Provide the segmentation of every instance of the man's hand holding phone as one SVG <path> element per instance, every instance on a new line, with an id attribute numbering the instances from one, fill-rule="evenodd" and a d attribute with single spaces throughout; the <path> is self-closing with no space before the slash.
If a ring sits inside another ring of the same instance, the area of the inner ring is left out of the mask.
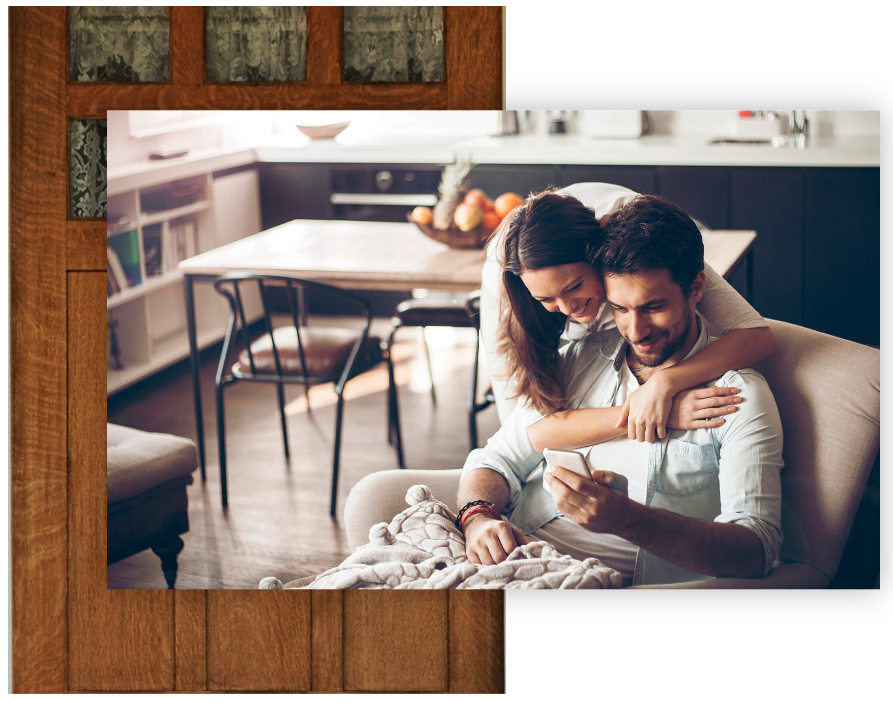
<path id="1" fill-rule="evenodd" d="M 560 466 L 556 465 L 551 467 L 544 477 L 558 509 L 569 519 L 588 530 L 598 533 L 615 533 L 625 528 L 631 516 L 630 501 L 625 492 L 612 488 L 612 484 L 619 475 L 610 471 L 592 470 L 590 479 L 584 478 Z"/>
<path id="2" fill-rule="evenodd" d="M 507 522 L 484 513 L 472 515 L 462 526 L 466 541 L 466 554 L 472 564 L 492 565 L 504 561 L 515 548 L 530 541 L 516 528 Z"/>

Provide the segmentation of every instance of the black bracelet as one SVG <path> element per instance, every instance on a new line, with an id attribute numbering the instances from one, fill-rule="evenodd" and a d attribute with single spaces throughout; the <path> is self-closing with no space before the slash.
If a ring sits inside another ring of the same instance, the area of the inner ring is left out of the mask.
<path id="1" fill-rule="evenodd" d="M 488 506 L 496 513 L 497 511 L 494 503 L 484 500 L 474 500 L 476 501 L 467 502 L 460 510 L 455 520 L 456 526 L 461 528 L 461 518 L 467 510 L 475 506 Z"/>

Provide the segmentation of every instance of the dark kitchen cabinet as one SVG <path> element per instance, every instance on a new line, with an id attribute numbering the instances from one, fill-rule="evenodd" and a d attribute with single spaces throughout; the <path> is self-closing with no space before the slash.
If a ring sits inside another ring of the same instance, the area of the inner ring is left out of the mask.
<path id="1" fill-rule="evenodd" d="M 586 182 L 603 182 L 617 184 L 643 194 L 658 194 L 654 167 L 622 166 L 587 166 L 572 165 L 560 167 L 561 186 L 567 186 L 575 183 Z"/>
<path id="2" fill-rule="evenodd" d="M 723 167 L 658 167 L 656 171 L 658 195 L 678 205 L 692 217 L 712 229 L 730 229 L 730 185 L 731 169 Z"/>
<path id="3" fill-rule="evenodd" d="M 730 192 L 731 168 L 722 167 L 666 166 L 656 168 L 657 187 L 658 193 L 665 199 L 678 205 L 701 224 L 710 229 L 730 229 Z M 730 284 L 743 296 L 748 296 L 747 281 L 747 265 L 745 261 L 732 275 L 729 279 Z M 761 243 L 758 237 L 757 244 Z"/>
<path id="4" fill-rule="evenodd" d="M 804 296 L 803 325 L 868 345 L 880 345 L 880 168 L 812 168 L 806 172 L 806 242 L 804 260 Z"/>
<path id="5" fill-rule="evenodd" d="M 804 225 L 804 170 L 797 168 L 761 168 L 743 167 L 731 169 L 731 201 L 729 225 L 733 229 L 756 230 L 757 234 L 753 258 L 754 263 L 752 304 L 759 313 L 765 317 L 802 325 Z"/>
<path id="6" fill-rule="evenodd" d="M 268 163 L 259 163 L 262 222 L 265 230 L 294 219 L 331 219 L 331 212 L 329 182 L 329 166 L 324 164 Z"/>
<path id="7" fill-rule="evenodd" d="M 480 188 L 490 197 L 494 199 L 503 193 L 512 192 L 524 197 L 533 192 L 537 192 L 554 185 L 559 185 L 558 168 L 553 166 L 503 165 L 476 165 L 468 176 L 473 188 Z"/>

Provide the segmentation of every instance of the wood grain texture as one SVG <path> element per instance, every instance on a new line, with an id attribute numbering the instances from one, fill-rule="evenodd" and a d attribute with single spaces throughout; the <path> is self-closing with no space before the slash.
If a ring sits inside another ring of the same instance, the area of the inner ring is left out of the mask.
<path id="1" fill-rule="evenodd" d="M 208 591 L 208 645 L 207 656 L 209 689 L 233 691 L 307 691 L 311 684 L 311 663 L 310 591 Z"/>
<path id="2" fill-rule="evenodd" d="M 201 86 L 204 82 L 205 8 L 200 6 L 196 7 L 170 6 L 170 39 L 171 83 L 180 86 Z"/>
<path id="3" fill-rule="evenodd" d="M 65 222 L 67 202 L 67 132 L 64 84 L 66 74 L 64 8 L 15 7 L 9 8 L 10 102 L 10 366 L 11 429 L 12 591 L 13 692 L 63 692 L 67 686 L 68 664 L 67 629 L 67 513 L 68 485 L 66 437 L 66 331 Z"/>
<path id="4" fill-rule="evenodd" d="M 311 593 L 312 613 L 312 691 L 317 692 L 330 692 L 341 691 L 343 687 L 343 592 L 318 590 Z"/>
<path id="5" fill-rule="evenodd" d="M 504 644 L 504 591 L 466 591 L 449 591 L 449 693 L 505 693 Z"/>
<path id="6" fill-rule="evenodd" d="M 344 691 L 448 691 L 448 599 L 446 591 L 344 591 Z"/>
<path id="7" fill-rule="evenodd" d="M 449 110 L 482 109 L 502 109 L 504 105 L 503 70 L 503 8 L 498 6 L 446 6 L 445 11 L 445 37 L 447 102 Z"/>
<path id="8" fill-rule="evenodd" d="M 334 689 L 340 684 L 338 635 L 356 685 L 401 690 L 448 689 L 449 606 L 446 592 L 372 593 L 385 598 L 343 607 L 338 627 L 336 603 L 317 605 L 318 625 L 311 630 L 311 595 L 306 592 L 227 592 L 107 591 L 103 553 L 105 536 L 105 478 L 101 471 L 105 424 L 102 397 L 104 347 L 102 277 L 102 271 L 101 220 L 68 221 L 68 119 L 103 118 L 108 109 L 176 109 L 337 108 L 446 109 L 450 105 L 451 84 L 341 85 L 341 8 L 310 8 L 309 28 L 332 28 L 311 37 L 307 85 L 204 85 L 204 8 L 171 8 L 172 83 L 168 85 L 68 84 L 66 7 L 19 7 L 10 9 L 10 255 L 11 315 L 12 486 L 13 688 L 17 692 L 197 690 L 308 690 L 312 684 Z M 491 64 L 499 71 L 499 103 L 472 102 L 493 92 L 468 64 L 447 74 L 474 76 L 475 87 L 455 90 L 457 108 L 502 107 L 502 55 Z M 476 62 L 481 63 L 483 27 L 453 35 L 453 51 L 463 42 Z M 382 672 L 369 673 L 362 660 L 383 658 Z M 357 593 L 319 592 L 328 603 Z M 311 664 L 311 643 L 315 640 L 320 658 Z M 497 32 L 501 51 L 501 14 Z"/>
<path id="9" fill-rule="evenodd" d="M 173 591 L 108 591 L 105 560 L 107 497 L 106 474 L 101 468 L 106 464 L 105 395 L 104 373 L 106 352 L 105 327 L 105 275 L 101 273 L 69 273 L 68 352 L 69 394 L 68 407 L 70 483 L 69 504 L 69 590 L 70 688 L 77 690 L 160 690 L 174 688 Z"/>
<path id="10" fill-rule="evenodd" d="M 114 109 L 210 109 L 233 110 L 256 109 L 447 109 L 447 85 L 434 83 L 420 84 L 358 84 L 318 85 L 307 83 L 244 84 L 212 84 L 192 86 L 145 84 L 141 85 L 71 84 L 68 91 L 69 111 L 74 118 L 85 118 Z M 490 105 L 477 102 L 482 110 Z M 469 95 L 468 104 L 473 104 Z"/>
<path id="11" fill-rule="evenodd" d="M 175 627 L 175 689 L 179 691 L 193 691 L 202 690 L 207 687 L 206 615 L 207 595 L 205 591 L 181 591 L 174 593 Z"/>
<path id="12" fill-rule="evenodd" d="M 66 243 L 67 255 L 66 270 L 71 271 L 100 271 L 106 269 L 106 253 L 104 244 L 106 243 L 106 220 L 68 220 L 67 225 Z"/>
<path id="13" fill-rule="evenodd" d="M 308 60 L 307 76 L 308 82 L 315 85 L 340 85 L 342 74 L 343 48 L 343 7 L 318 7 L 310 6 L 308 10 L 308 17 L 307 21 L 308 33 L 307 62 Z"/>

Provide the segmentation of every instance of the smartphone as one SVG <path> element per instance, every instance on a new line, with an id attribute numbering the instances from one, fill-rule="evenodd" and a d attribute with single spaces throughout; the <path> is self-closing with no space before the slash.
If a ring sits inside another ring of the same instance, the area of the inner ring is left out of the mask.
<path id="1" fill-rule="evenodd" d="M 548 469 L 555 465 L 562 467 L 586 479 L 591 479 L 591 474 L 585 458 L 580 452 L 572 450 L 554 450 L 546 448 L 543 452 Z M 620 493 L 627 494 L 628 490 L 628 480 L 624 475 L 611 471 L 611 488 Z"/>

